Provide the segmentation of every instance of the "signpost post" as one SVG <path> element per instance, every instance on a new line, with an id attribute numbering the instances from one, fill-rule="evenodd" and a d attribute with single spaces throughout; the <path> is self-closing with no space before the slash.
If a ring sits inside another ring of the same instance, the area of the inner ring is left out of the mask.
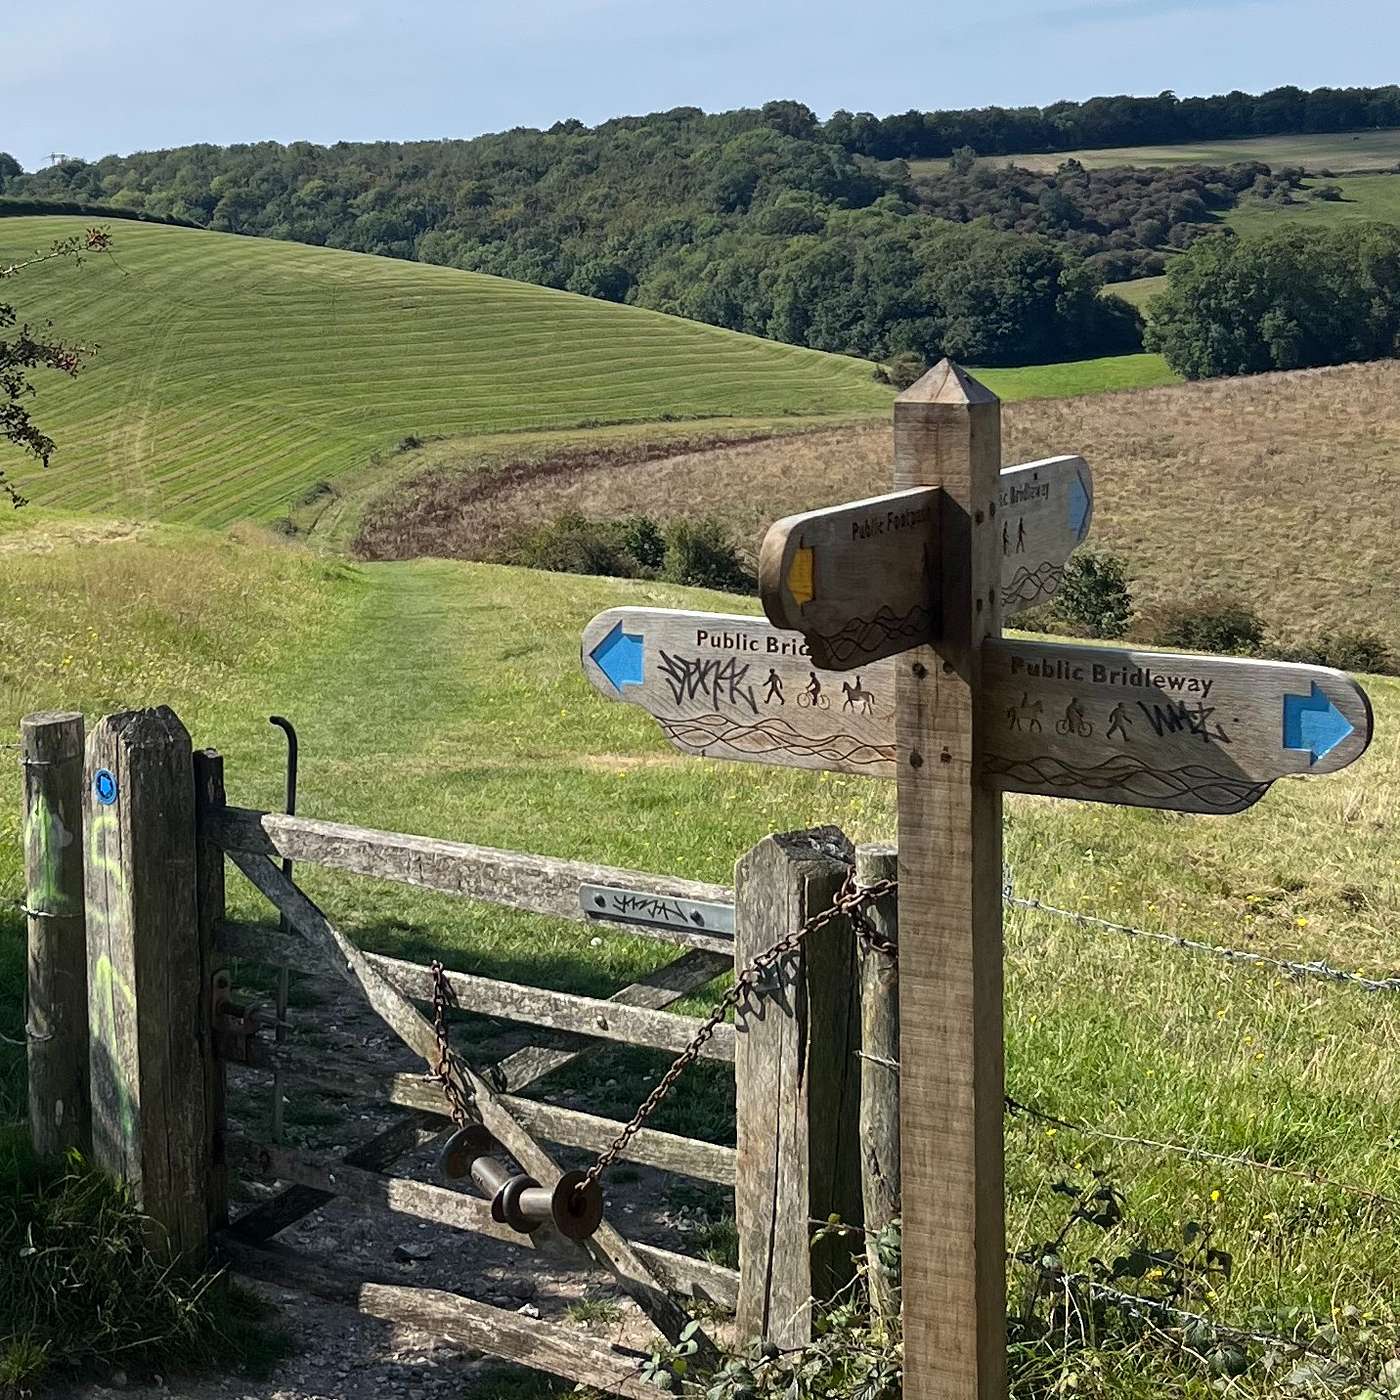
<path id="1" fill-rule="evenodd" d="M 762 545 L 759 581 L 768 624 L 758 618 L 620 607 L 598 615 L 583 632 L 583 669 L 597 690 L 652 713 L 674 747 L 697 755 L 897 778 L 899 819 L 900 1070 L 905 1400 L 1000 1400 L 1006 1394 L 1003 1148 L 1001 792 L 1010 791 L 1201 813 L 1235 813 L 1257 802 L 1278 777 L 1332 772 L 1356 760 L 1369 744 L 1373 719 L 1366 695 L 1347 675 L 1322 667 L 1001 638 L 1001 617 L 1046 601 L 1059 587 L 1069 555 L 1087 534 L 1093 510 L 1093 479 L 1083 458 L 1069 455 L 1000 470 L 1000 406 L 996 396 L 945 360 L 895 401 L 895 493 L 777 521 Z"/>

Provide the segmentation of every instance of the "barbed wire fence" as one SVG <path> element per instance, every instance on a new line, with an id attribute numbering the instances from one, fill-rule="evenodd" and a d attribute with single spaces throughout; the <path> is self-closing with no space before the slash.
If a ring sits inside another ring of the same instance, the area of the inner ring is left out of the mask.
<path id="1" fill-rule="evenodd" d="M 1006 870 L 1003 879 L 1003 899 L 1008 906 L 1049 915 L 1068 921 L 1088 930 L 1117 933 L 1128 937 L 1215 957 L 1234 964 L 1272 967 L 1297 979 L 1312 978 L 1336 984 L 1351 985 L 1368 992 L 1389 993 L 1400 992 L 1400 976 L 1373 977 L 1354 971 L 1336 967 L 1323 960 L 1303 962 L 1160 930 L 1152 930 L 1064 908 L 1041 899 L 1015 894 L 1013 871 Z"/>

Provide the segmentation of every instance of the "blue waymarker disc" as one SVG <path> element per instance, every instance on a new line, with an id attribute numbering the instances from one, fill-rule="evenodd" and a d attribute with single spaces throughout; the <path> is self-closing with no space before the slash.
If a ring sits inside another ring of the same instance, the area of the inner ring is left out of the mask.
<path id="1" fill-rule="evenodd" d="M 99 802 L 103 805 L 111 805 L 116 802 L 118 787 L 116 778 L 111 771 L 104 768 L 97 771 L 94 778 L 94 791 Z"/>

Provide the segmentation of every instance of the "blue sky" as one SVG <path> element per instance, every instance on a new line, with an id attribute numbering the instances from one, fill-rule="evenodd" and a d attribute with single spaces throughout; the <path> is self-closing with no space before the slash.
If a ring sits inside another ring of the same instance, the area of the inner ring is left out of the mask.
<path id="1" fill-rule="evenodd" d="M 55 150 L 86 157 L 201 141 L 406 139 L 462 136 L 576 116 L 586 121 L 689 104 L 714 110 L 794 96 L 824 115 L 836 107 L 885 113 L 914 108 L 1036 103 L 1113 92 L 1193 94 L 1294 84 L 1376 84 L 1400 80 L 1400 5 L 1391 0 L 1064 0 L 977 0 L 896 7 L 831 0 L 437 0 L 244 0 L 236 5 L 198 0 L 48 0 L 11 7 L 0 26 L 0 145 L 32 169 Z"/>

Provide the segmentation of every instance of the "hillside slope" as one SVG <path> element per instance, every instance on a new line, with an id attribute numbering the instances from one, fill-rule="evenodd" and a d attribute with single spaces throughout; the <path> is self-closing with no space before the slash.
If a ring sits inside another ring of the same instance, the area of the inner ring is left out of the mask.
<path id="1" fill-rule="evenodd" d="M 654 420 L 879 413 L 891 399 L 866 363 L 748 337 L 637 309 L 477 274 L 357 254 L 179 228 L 122 223 L 112 259 L 35 268 L 7 287 L 24 315 L 53 319 L 66 336 L 97 342 L 102 353 L 75 383 L 45 378 L 35 412 L 62 449 L 47 473 L 23 469 L 23 487 L 41 505 L 213 524 L 283 514 L 317 482 L 360 464 L 404 437 Z M 0 263 L 84 226 L 81 218 L 0 219 Z"/>

